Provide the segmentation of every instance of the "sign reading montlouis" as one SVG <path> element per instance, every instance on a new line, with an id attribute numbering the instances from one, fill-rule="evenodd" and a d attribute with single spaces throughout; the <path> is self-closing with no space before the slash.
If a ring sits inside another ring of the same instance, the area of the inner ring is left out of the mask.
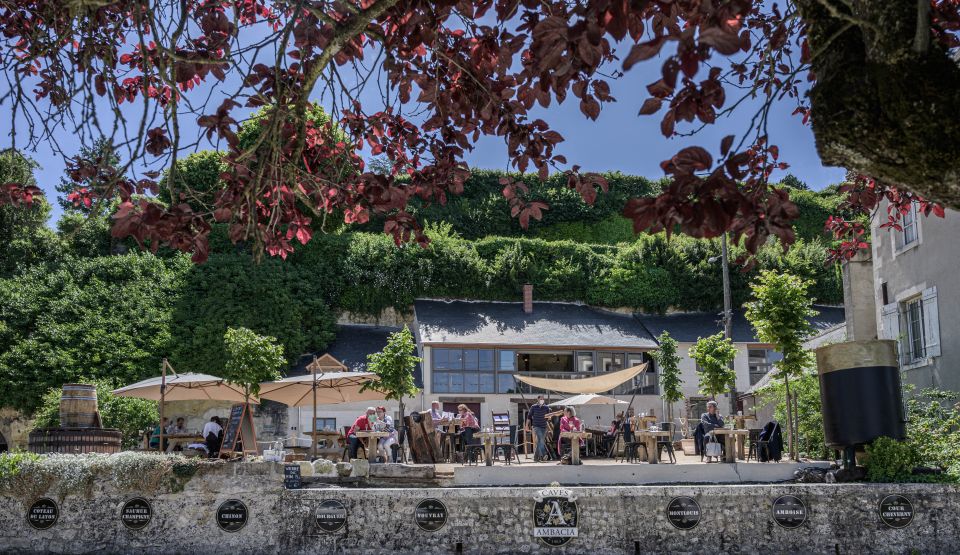
<path id="1" fill-rule="evenodd" d="M 44 530 L 53 526 L 57 521 L 59 514 L 59 510 L 56 502 L 48 498 L 41 498 L 31 505 L 27 514 L 27 520 L 32 527 L 39 530 Z"/>
<path id="2" fill-rule="evenodd" d="M 910 524 L 913 518 L 914 510 L 911 502 L 905 496 L 895 494 L 888 495 L 881 500 L 879 506 L 879 515 L 883 523 L 892 528 L 903 528 Z"/>
<path id="3" fill-rule="evenodd" d="M 322 531 L 329 533 L 334 533 L 339 531 L 345 527 L 347 520 L 347 510 L 341 501 L 329 499 L 322 502 L 318 508 L 315 517 L 317 525 Z"/>
<path id="4" fill-rule="evenodd" d="M 247 522 L 248 512 L 246 505 L 241 500 L 231 499 L 221 504 L 218 508 L 216 514 L 217 525 L 223 530 L 227 532 L 236 532 L 243 528 Z"/>
<path id="5" fill-rule="evenodd" d="M 773 502 L 772 511 L 772 515 L 775 521 L 782 527 L 790 529 L 798 527 L 804 523 L 807 517 L 807 508 L 801 499 L 792 495 L 784 495 L 779 497 Z"/>
<path id="6" fill-rule="evenodd" d="M 558 483 L 554 482 L 547 488 L 538 492 L 534 499 L 534 536 L 545 545 L 553 547 L 563 546 L 578 536 L 579 511 L 575 496 L 572 491 L 560 487 Z"/>
<path id="7" fill-rule="evenodd" d="M 152 507 L 146 499 L 139 497 L 128 500 L 122 507 L 120 513 L 121 522 L 129 529 L 134 530 L 140 530 L 146 527 L 149 523 L 152 517 Z"/>
<path id="8" fill-rule="evenodd" d="M 445 524 L 447 520 L 447 508 L 442 502 L 436 499 L 429 498 L 420 502 L 415 509 L 415 522 L 423 531 L 434 532 L 440 530 Z"/>
<path id="9" fill-rule="evenodd" d="M 699 505 L 696 500 L 690 497 L 676 497 L 671 500 L 667 507 L 667 514 L 669 522 L 676 528 L 683 530 L 688 530 L 697 526 L 701 518 L 701 510 Z"/>

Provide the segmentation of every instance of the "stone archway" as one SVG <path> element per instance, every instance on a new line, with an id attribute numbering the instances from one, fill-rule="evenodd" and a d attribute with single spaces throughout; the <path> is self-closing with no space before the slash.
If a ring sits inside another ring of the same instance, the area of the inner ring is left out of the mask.
<path id="1" fill-rule="evenodd" d="M 0 432 L 0 453 L 1 453 L 9 451 L 9 447 L 6 438 Z"/>

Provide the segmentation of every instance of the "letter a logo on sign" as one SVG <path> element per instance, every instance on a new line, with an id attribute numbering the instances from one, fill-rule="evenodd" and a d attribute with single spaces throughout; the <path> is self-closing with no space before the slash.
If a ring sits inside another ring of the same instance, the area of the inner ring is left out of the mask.
<path id="1" fill-rule="evenodd" d="M 566 526 L 568 525 L 564 517 L 563 512 L 561 508 L 560 501 L 556 500 L 549 501 L 551 502 L 553 508 L 550 512 L 549 517 L 552 521 L 562 526 Z"/>
<path id="2" fill-rule="evenodd" d="M 578 528 L 579 512 L 576 498 L 571 491 L 562 488 L 555 481 L 551 486 L 538 492 L 534 499 L 535 501 L 533 516 L 534 524 L 534 537 L 544 545 L 552 547 L 557 547 L 565 545 L 578 535 Z"/>

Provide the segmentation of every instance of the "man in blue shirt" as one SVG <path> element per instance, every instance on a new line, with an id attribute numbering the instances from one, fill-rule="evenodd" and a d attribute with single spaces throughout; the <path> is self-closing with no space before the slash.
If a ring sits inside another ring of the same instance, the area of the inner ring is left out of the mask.
<path id="1" fill-rule="evenodd" d="M 547 416 L 551 411 L 544 401 L 544 397 L 539 395 L 536 403 L 528 411 L 527 421 L 532 425 L 536 443 L 536 447 L 534 460 L 537 462 L 548 459 L 545 442 L 547 430 Z"/>

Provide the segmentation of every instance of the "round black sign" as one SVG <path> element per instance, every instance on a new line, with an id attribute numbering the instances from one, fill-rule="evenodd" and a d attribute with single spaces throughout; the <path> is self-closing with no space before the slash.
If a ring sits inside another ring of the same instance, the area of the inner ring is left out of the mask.
<path id="1" fill-rule="evenodd" d="M 550 547 L 557 547 L 565 545 L 578 535 L 578 525 L 579 513 L 576 501 L 567 496 L 543 496 L 541 501 L 536 501 L 534 507 L 534 535 L 543 544 Z"/>
<path id="2" fill-rule="evenodd" d="M 221 504 L 218 508 L 216 514 L 217 523 L 220 528 L 227 532 L 235 532 L 244 527 L 247 522 L 248 512 L 246 505 L 241 501 L 234 499 L 230 499 Z"/>
<path id="3" fill-rule="evenodd" d="M 434 532 L 439 530 L 446 524 L 447 518 L 447 509 L 441 501 L 431 498 L 422 501 L 418 504 L 415 510 L 415 522 L 423 531 Z"/>
<path id="4" fill-rule="evenodd" d="M 701 518 L 701 510 L 699 505 L 696 500 L 690 497 L 677 497 L 672 499 L 667 508 L 667 514 L 669 522 L 676 528 L 684 530 L 688 530 L 697 526 Z"/>
<path id="5" fill-rule="evenodd" d="M 29 509 L 27 515 L 27 520 L 32 527 L 39 530 L 44 530 L 52 527 L 57 521 L 59 514 L 59 510 L 57 504 L 52 500 L 48 498 L 41 498 L 34 503 Z"/>
<path id="6" fill-rule="evenodd" d="M 903 528 L 910 524 L 914 515 L 914 510 L 912 504 L 906 497 L 896 494 L 888 495 L 881 500 L 879 506 L 879 515 L 883 523 L 892 528 Z"/>
<path id="7" fill-rule="evenodd" d="M 135 530 L 140 530 L 146 527 L 149 523 L 152 517 L 152 507 L 146 499 L 138 497 L 128 500 L 122 507 L 120 513 L 120 518 L 122 522 L 128 529 Z"/>
<path id="8" fill-rule="evenodd" d="M 801 499 L 792 495 L 779 496 L 773 503 L 772 508 L 772 515 L 775 521 L 781 526 L 785 528 L 796 528 L 803 524 L 807 517 L 807 508 Z"/>
<path id="9" fill-rule="evenodd" d="M 347 510 L 343 503 L 338 500 L 325 500 L 320 505 L 316 512 L 316 522 L 318 527 L 323 531 L 329 533 L 337 532 L 345 527 L 347 519 Z"/>

